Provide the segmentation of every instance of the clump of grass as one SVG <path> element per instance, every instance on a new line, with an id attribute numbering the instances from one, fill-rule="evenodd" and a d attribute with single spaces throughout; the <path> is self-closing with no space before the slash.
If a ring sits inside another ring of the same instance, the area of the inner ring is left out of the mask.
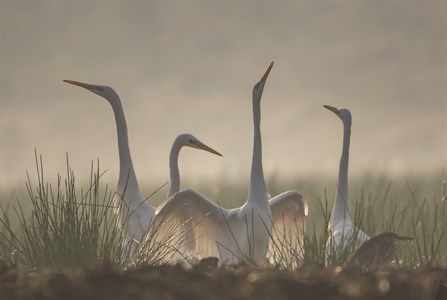
<path id="1" fill-rule="evenodd" d="M 36 155 L 37 183 L 35 187 L 28 173 L 26 186 L 31 204 L 31 215 L 27 216 L 22 206 L 22 202 L 18 200 L 14 210 L 19 222 L 19 230 L 15 231 L 10 225 L 9 220 L 3 216 L 0 221 L 2 228 L 0 245 L 4 252 L 10 252 L 19 265 L 32 268 L 47 267 L 74 267 L 104 260 L 121 263 L 126 250 L 121 244 L 123 233 L 115 226 L 116 218 L 112 211 L 112 193 L 107 186 L 103 189 L 99 182 L 102 174 L 99 170 L 99 162 L 96 171 L 92 162 L 90 184 L 86 190 L 76 191 L 76 184 L 74 172 L 69 165 L 67 155 L 67 171 L 65 181 L 59 174 L 55 186 L 45 180 L 42 158 Z"/>
<path id="2" fill-rule="evenodd" d="M 428 265 L 433 266 L 447 266 L 447 218 L 443 213 L 442 204 L 436 195 L 436 188 L 432 190 L 435 195 L 432 200 L 428 200 L 422 197 L 423 184 L 417 184 L 408 179 L 404 179 L 401 188 L 395 187 L 393 191 L 391 187 L 391 182 L 381 185 L 386 187 L 381 190 L 376 188 L 379 192 L 383 190 L 383 196 L 378 195 L 368 196 L 366 208 L 366 227 L 371 236 L 387 231 L 395 232 L 401 235 L 413 237 L 416 240 L 403 243 L 397 243 L 396 265 L 408 268 L 415 268 Z"/>
<path id="3" fill-rule="evenodd" d="M 432 208 L 433 212 L 429 214 L 422 208 L 426 207 L 426 203 L 424 200 L 421 210 L 421 214 L 415 218 L 412 218 L 412 232 L 415 237 L 415 241 L 417 250 L 417 255 L 407 255 L 412 262 L 418 266 L 426 266 L 439 267 L 447 264 L 447 221 L 442 212 L 441 203 L 436 202 Z"/>

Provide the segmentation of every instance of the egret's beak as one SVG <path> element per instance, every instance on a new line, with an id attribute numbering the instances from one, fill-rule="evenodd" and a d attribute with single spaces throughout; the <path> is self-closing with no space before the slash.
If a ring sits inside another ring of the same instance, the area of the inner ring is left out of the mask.
<path id="1" fill-rule="evenodd" d="M 202 143 L 200 143 L 196 145 L 201 149 L 214 154 L 222 157 L 224 156 L 218 152 L 210 147 Z"/>
<path id="2" fill-rule="evenodd" d="M 395 239 L 399 240 L 414 240 L 414 238 L 410 237 L 401 236 L 397 236 L 398 237 Z"/>
<path id="3" fill-rule="evenodd" d="M 331 106 L 327 105 L 323 105 L 325 108 L 335 113 L 338 113 L 338 108 Z"/>
<path id="4" fill-rule="evenodd" d="M 77 81 L 71 80 L 64 80 L 64 82 L 79 86 L 84 88 L 90 91 L 93 91 L 102 92 L 102 88 L 99 87 L 99 86 L 92 84 L 85 83 Z"/>
<path id="5" fill-rule="evenodd" d="M 93 85 L 80 82 L 71 80 L 63 80 L 64 82 L 78 86 L 85 88 L 90 90 L 95 88 L 95 86 Z"/>
<path id="6" fill-rule="evenodd" d="M 273 60 L 264 74 L 260 81 L 263 82 L 265 82 L 266 81 L 269 74 L 274 64 Z"/>

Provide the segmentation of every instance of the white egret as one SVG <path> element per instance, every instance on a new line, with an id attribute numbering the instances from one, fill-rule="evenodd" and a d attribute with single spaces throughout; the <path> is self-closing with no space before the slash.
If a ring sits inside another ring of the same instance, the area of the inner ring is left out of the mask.
<path id="1" fill-rule="evenodd" d="M 180 190 L 180 175 L 178 165 L 178 159 L 181 148 L 185 146 L 194 148 L 204 150 L 219 156 L 223 156 L 219 152 L 204 144 L 194 136 L 190 134 L 180 134 L 175 140 L 172 145 L 169 158 L 170 178 L 170 187 L 168 193 L 168 198 Z"/>
<path id="2" fill-rule="evenodd" d="M 268 233 L 271 229 L 271 215 L 268 200 L 268 195 L 263 173 L 262 158 L 262 146 L 260 124 L 261 114 L 260 103 L 265 83 L 274 62 L 272 62 L 261 79 L 253 88 L 253 103 L 254 141 L 249 191 L 246 203 L 242 207 L 226 210 L 195 191 L 190 189 L 183 190 L 166 200 L 157 210 L 157 216 L 155 220 L 161 220 L 168 229 L 183 224 L 187 235 L 185 246 L 181 251 L 186 255 L 192 255 L 201 258 L 213 256 L 220 258 L 222 263 L 236 263 L 247 259 L 256 263 L 263 262 L 267 253 L 269 238 Z"/>
<path id="3" fill-rule="evenodd" d="M 114 206 L 114 210 L 118 217 L 118 226 L 124 230 L 125 234 L 125 245 L 134 240 L 139 242 L 149 227 L 155 215 L 155 208 L 153 207 L 141 197 L 138 183 L 133 166 L 132 160 L 129 147 L 127 126 L 125 116 L 119 96 L 111 87 L 99 85 L 95 85 L 69 80 L 63 80 L 65 82 L 82 87 L 104 98 L 111 104 L 115 117 L 117 132 L 119 156 L 120 168 L 117 189 L 113 199 Z"/>
<path id="4" fill-rule="evenodd" d="M 345 247 L 349 243 L 353 244 L 354 249 L 359 243 L 363 242 L 369 238 L 364 232 L 354 226 L 348 209 L 349 202 L 348 191 L 348 175 L 349 153 L 352 119 L 350 111 L 344 108 L 339 109 L 325 104 L 324 107 L 336 114 L 342 120 L 344 130 L 342 151 L 339 168 L 339 172 L 337 190 L 334 204 L 329 224 L 329 237 L 326 245 L 327 257 L 331 257 L 332 251 L 340 247 Z"/>

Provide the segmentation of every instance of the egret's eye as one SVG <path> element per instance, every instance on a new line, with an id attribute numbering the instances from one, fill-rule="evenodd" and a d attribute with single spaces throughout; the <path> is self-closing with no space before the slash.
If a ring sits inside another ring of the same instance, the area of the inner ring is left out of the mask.
<path id="1" fill-rule="evenodd" d="M 189 143 L 194 144 L 196 144 L 196 141 L 192 139 L 189 139 Z"/>

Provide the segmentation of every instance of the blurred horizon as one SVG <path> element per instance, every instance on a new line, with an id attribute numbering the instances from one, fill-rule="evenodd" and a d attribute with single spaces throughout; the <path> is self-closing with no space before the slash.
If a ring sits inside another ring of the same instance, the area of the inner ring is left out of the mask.
<path id="1" fill-rule="evenodd" d="M 0 189 L 23 185 L 27 169 L 32 177 L 35 173 L 34 149 L 43 156 L 46 177 L 52 181 L 57 173 L 66 174 L 66 152 L 79 180 L 88 180 L 92 161 L 99 158 L 101 170 L 107 170 L 104 180 L 111 185 L 116 181 L 119 167 L 115 124 L 111 107 L 105 100 L 86 90 L 61 82 L 65 79 L 112 86 L 120 96 L 127 120 L 131 153 L 140 185 L 150 183 L 156 186 L 169 180 L 168 158 L 171 145 L 177 134 L 190 133 L 223 154 L 223 158 L 188 148 L 183 149 L 179 159 L 182 187 L 202 181 L 248 179 L 251 164 L 252 138 L 251 90 L 271 61 L 275 63 L 264 90 L 262 104 L 263 165 L 266 178 L 283 178 L 337 175 L 342 143 L 342 124 L 338 118 L 324 108 L 322 104 L 349 108 L 353 117 L 349 169 L 351 178 L 374 172 L 397 176 L 447 173 L 447 3 L 440 1 L 378 3 L 374 1 L 273 3 L 221 2 L 120 2 L 106 3 L 102 1 L 59 3 L 36 0 L 36 2 L 0 2 Z"/>

